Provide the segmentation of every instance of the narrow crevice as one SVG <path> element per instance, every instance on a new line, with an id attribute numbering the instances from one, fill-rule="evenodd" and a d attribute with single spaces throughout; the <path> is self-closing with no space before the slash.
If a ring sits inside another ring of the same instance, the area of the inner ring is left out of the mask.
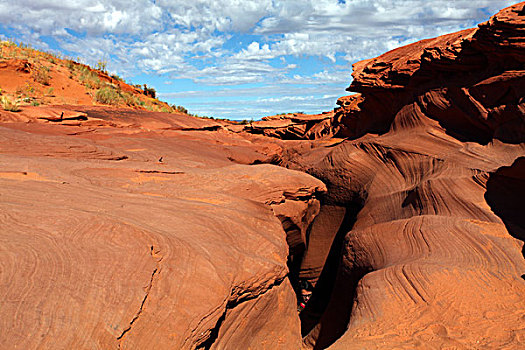
<path id="1" fill-rule="evenodd" d="M 328 304 L 320 320 L 316 326 L 319 327 L 318 332 L 314 338 L 314 350 L 320 350 L 328 348 L 338 340 L 346 331 L 350 322 L 354 302 L 357 295 L 357 287 L 359 282 L 371 269 L 364 267 L 354 267 L 348 270 L 344 267 L 340 267 L 334 284 L 332 289 L 332 293 Z"/>
<path id="2" fill-rule="evenodd" d="M 181 171 L 168 171 L 150 170 L 137 170 L 134 172 L 145 173 L 162 174 L 172 175 L 177 174 L 185 174 L 185 172 Z"/>
<path id="3" fill-rule="evenodd" d="M 195 350 L 201 350 L 199 349 L 208 350 L 212 348 L 210 347 L 214 344 L 218 337 L 220 329 L 226 317 L 226 315 L 228 311 L 228 307 L 226 307 L 224 311 L 217 321 L 217 322 L 214 327 L 211 331 L 209 336 L 208 339 L 195 348 L 197 349 Z"/>
<path id="4" fill-rule="evenodd" d="M 306 248 L 304 244 L 301 244 L 293 246 L 292 245 L 288 238 L 291 235 L 287 234 L 288 254 L 287 260 L 288 274 L 288 278 L 297 297 L 299 296 L 300 292 L 300 285 L 299 274 L 302 262 Z M 283 225 L 284 228 L 284 222 Z"/>
<path id="5" fill-rule="evenodd" d="M 209 350 L 217 340 L 219 335 L 220 329 L 227 316 L 228 312 L 243 303 L 256 298 L 260 297 L 281 284 L 287 277 L 276 279 L 276 280 L 260 293 L 247 296 L 245 296 L 228 301 L 225 308 L 223 312 L 217 321 L 214 327 L 211 329 L 209 337 L 203 342 L 201 344 L 197 345 L 196 350 Z"/>
<path id="6" fill-rule="evenodd" d="M 486 186 L 485 199 L 491 209 L 502 221 L 510 235 L 518 240 L 525 241 L 525 217 L 523 214 L 523 200 L 525 197 L 525 157 L 520 157 L 515 160 L 511 166 L 506 166 L 498 168 L 495 172 L 490 173 Z M 525 258 L 525 243 L 521 251 L 523 258 Z M 519 277 L 525 278 L 525 273 Z"/>
<path id="7" fill-rule="evenodd" d="M 352 228 L 355 223 L 358 213 L 362 207 L 362 203 L 352 203 L 346 207 L 345 216 L 332 243 L 330 250 L 322 271 L 316 284 L 311 297 L 305 307 L 300 313 L 301 327 L 301 332 L 303 337 L 309 334 L 312 329 L 319 323 L 329 304 L 331 299 L 338 274 L 340 268 L 343 250 L 343 245 L 346 235 Z"/>
<path id="8" fill-rule="evenodd" d="M 151 275 L 150 280 L 147 287 L 146 286 L 145 294 L 142 300 L 138 311 L 137 311 L 127 327 L 125 328 L 117 338 L 118 342 L 118 348 L 120 349 L 121 342 L 123 338 L 131 329 L 133 325 L 139 318 L 143 310 L 145 304 L 149 296 L 149 294 L 153 285 L 153 282 L 156 276 L 160 272 L 160 268 L 158 264 L 162 259 L 162 257 L 159 258 L 157 255 L 158 251 L 157 253 L 153 245 L 149 247 L 151 256 L 157 260 L 157 265 L 153 271 Z"/>
<path id="9" fill-rule="evenodd" d="M 149 295 L 150 290 L 151 290 L 154 278 L 158 271 L 158 268 L 155 268 L 152 273 L 149 284 L 148 285 L 144 296 L 139 309 L 130 322 L 128 327 L 122 331 L 122 332 L 117 338 L 117 340 L 121 340 L 131 329 L 133 325 L 140 316 L 142 312 L 145 303 Z"/>

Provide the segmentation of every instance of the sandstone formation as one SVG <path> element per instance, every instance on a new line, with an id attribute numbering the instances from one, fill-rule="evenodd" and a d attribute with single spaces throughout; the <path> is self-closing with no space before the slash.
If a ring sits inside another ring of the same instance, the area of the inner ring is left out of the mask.
<path id="1" fill-rule="evenodd" d="M 272 116 L 262 118 L 262 120 L 253 122 L 243 130 L 251 133 L 274 137 L 285 140 L 310 140 L 326 138 L 334 136 L 334 130 L 332 126 L 334 123 L 334 112 L 327 112 L 317 115 L 310 115 L 299 113 Z"/>
<path id="2" fill-rule="evenodd" d="M 523 203 L 525 184 L 525 30 L 524 3 L 503 10 L 478 28 L 416 43 L 354 65 L 354 80 L 349 89 L 361 93 L 341 100 L 336 119 L 340 120 L 339 134 L 349 139 L 331 149 L 311 151 L 304 158 L 285 161 L 290 167 L 304 170 L 325 182 L 328 189 L 319 214 L 311 229 L 308 246 L 299 275 L 316 286 L 312 296 L 301 316 L 305 347 L 314 349 L 433 348 L 501 348 L 516 349 L 525 346 L 525 280 Z"/>
<path id="3" fill-rule="evenodd" d="M 206 131 L 211 121 L 163 113 L 152 113 L 102 108 L 57 106 L 52 108 L 32 108 L 16 114 L 22 121 L 13 120 L 12 113 L 1 112 L 0 145 L 1 264 L 1 287 L 0 349 L 68 348 L 73 349 L 102 348 L 142 349 L 205 348 L 259 347 L 263 344 L 280 344 L 285 348 L 299 348 L 300 330 L 294 292 L 286 278 L 288 249 L 281 221 L 297 224 L 291 232 L 293 242 L 299 240 L 318 209 L 317 195 L 326 189 L 321 182 L 306 174 L 272 165 L 242 165 L 233 163 L 227 158 L 259 159 L 264 148 L 226 131 Z M 66 116 L 75 114 L 74 109 L 84 111 L 74 125 L 51 117 L 54 110 Z M 258 324 L 242 320 L 261 320 Z"/>
<path id="4" fill-rule="evenodd" d="M 354 65 L 354 79 L 349 89 L 356 94 L 340 98 L 336 111 L 313 116 L 294 114 L 269 117 L 246 126 L 174 113 L 159 113 L 122 108 L 70 104 L 22 108 L 22 112 L 0 112 L 0 349 L 485 349 L 519 349 L 525 347 L 525 222 L 523 216 L 525 189 L 525 3 L 504 9 L 479 27 L 408 45 Z M 0 77 L 26 75 L 24 62 L 10 63 L 23 70 L 0 66 Z"/>

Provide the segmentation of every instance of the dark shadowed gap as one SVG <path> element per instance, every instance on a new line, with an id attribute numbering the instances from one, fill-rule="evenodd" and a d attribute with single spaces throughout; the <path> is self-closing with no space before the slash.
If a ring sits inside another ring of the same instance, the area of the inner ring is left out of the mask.
<path id="1" fill-rule="evenodd" d="M 289 253 L 287 261 L 287 264 L 289 272 L 288 277 L 297 297 L 300 293 L 299 279 L 299 275 L 301 264 L 301 262 L 305 252 L 304 245 L 301 246 L 295 249 L 289 249 Z"/>
<path id="2" fill-rule="evenodd" d="M 334 287 L 338 278 L 341 262 L 344 242 L 346 234 L 351 230 L 356 221 L 357 215 L 363 206 L 362 203 L 352 203 L 346 207 L 345 215 L 342 223 L 335 237 L 321 274 L 313 291 L 312 296 L 305 308 L 300 314 L 301 324 L 301 332 L 303 337 L 309 334 L 320 321 L 325 318 L 325 312 L 330 302 L 334 292 Z M 341 313 L 346 315 L 346 325 L 341 325 L 337 324 L 332 330 L 340 330 L 341 326 L 346 329 L 351 311 L 351 303 L 346 309 L 341 309 Z M 323 340 L 327 334 L 331 334 L 328 338 L 338 338 L 342 335 L 337 331 L 331 336 L 333 332 L 329 329 L 322 329 L 320 335 Z"/>
<path id="3" fill-rule="evenodd" d="M 224 311 L 224 312 L 218 320 L 215 326 L 211 331 L 209 337 L 203 343 L 196 347 L 197 350 L 209 350 L 218 338 L 219 333 L 221 326 L 224 321 L 226 317 L 227 310 Z"/>
<path id="4" fill-rule="evenodd" d="M 502 167 L 490 175 L 487 184 L 487 189 L 484 197 L 494 213 L 500 217 L 505 225 L 510 235 L 522 241 L 525 241 L 525 157 L 520 157 L 509 167 Z M 525 259 L 525 244 L 522 248 L 522 254 Z M 525 274 L 520 277 L 525 278 Z"/>

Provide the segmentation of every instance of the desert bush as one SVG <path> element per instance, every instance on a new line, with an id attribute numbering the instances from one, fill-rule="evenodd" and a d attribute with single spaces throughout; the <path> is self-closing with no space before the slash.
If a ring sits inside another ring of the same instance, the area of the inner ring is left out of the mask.
<path id="1" fill-rule="evenodd" d="M 121 77 L 116 74 L 112 74 L 111 76 L 110 74 L 110 77 L 118 81 L 124 81 Z"/>
<path id="2" fill-rule="evenodd" d="M 140 106 L 144 105 L 144 102 L 142 101 L 136 96 L 130 93 L 124 92 L 123 93 L 122 91 L 121 96 L 125 104 L 132 107 L 136 106 Z"/>
<path id="3" fill-rule="evenodd" d="M 47 67 L 41 66 L 42 67 L 37 67 L 33 72 L 32 76 L 34 81 L 39 83 L 43 85 L 49 85 L 50 83 L 49 69 Z"/>
<path id="4" fill-rule="evenodd" d="M 30 96 L 31 95 L 33 94 L 35 90 L 33 86 L 27 82 L 26 81 L 25 87 L 26 95 Z"/>
<path id="5" fill-rule="evenodd" d="M 3 109 L 7 111 L 16 112 L 20 111 L 19 104 L 17 100 L 14 101 L 9 98 L 6 96 L 0 96 L 0 102 L 2 106 Z"/>
<path id="6" fill-rule="evenodd" d="M 66 65 L 67 68 L 71 71 L 73 71 L 75 68 L 75 63 L 71 60 L 67 60 Z"/>
<path id="7" fill-rule="evenodd" d="M 156 90 L 154 88 L 150 87 L 148 87 L 145 83 L 143 86 L 144 95 L 148 96 L 152 98 L 156 98 Z"/>
<path id="8" fill-rule="evenodd" d="M 173 105 L 172 107 L 175 111 L 180 112 L 186 114 L 188 114 L 188 111 L 185 107 L 181 106 L 177 106 Z"/>
<path id="9" fill-rule="evenodd" d="M 158 107 L 154 105 L 152 105 L 147 104 L 143 106 L 146 110 L 154 112 L 158 111 Z"/>
<path id="10" fill-rule="evenodd" d="M 94 89 L 99 89 L 102 87 L 102 83 L 97 74 L 92 71 L 86 66 L 79 66 L 78 71 L 79 69 L 79 79 L 82 84 L 89 88 Z"/>
<path id="11" fill-rule="evenodd" d="M 105 104 L 114 105 L 118 104 L 121 100 L 121 96 L 118 91 L 117 91 L 113 88 L 109 86 L 106 86 L 101 88 L 95 93 L 95 97 L 96 101 Z"/>
<path id="12" fill-rule="evenodd" d="M 97 69 L 105 73 L 107 72 L 107 61 L 105 60 L 100 60 L 97 62 L 96 69 Z"/>

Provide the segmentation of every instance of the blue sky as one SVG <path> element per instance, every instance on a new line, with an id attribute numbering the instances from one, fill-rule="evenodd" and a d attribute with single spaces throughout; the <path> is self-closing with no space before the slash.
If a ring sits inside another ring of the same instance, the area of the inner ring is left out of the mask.
<path id="1" fill-rule="evenodd" d="M 264 116 L 284 112 L 318 113 L 332 109 L 338 97 L 348 94 L 345 89 L 350 83 L 351 65 L 360 60 L 373 57 L 391 49 L 419 40 L 475 26 L 500 9 L 512 5 L 516 1 L 484 0 L 473 1 L 411 0 L 307 0 L 287 1 L 265 0 L 60 0 L 3 0 L 0 4 L 0 37 L 22 41 L 40 49 L 59 52 L 89 64 L 104 60 L 108 62 L 108 70 L 131 82 L 153 86 L 161 99 L 173 104 L 186 106 L 191 113 L 234 119 L 258 119 Z"/>

